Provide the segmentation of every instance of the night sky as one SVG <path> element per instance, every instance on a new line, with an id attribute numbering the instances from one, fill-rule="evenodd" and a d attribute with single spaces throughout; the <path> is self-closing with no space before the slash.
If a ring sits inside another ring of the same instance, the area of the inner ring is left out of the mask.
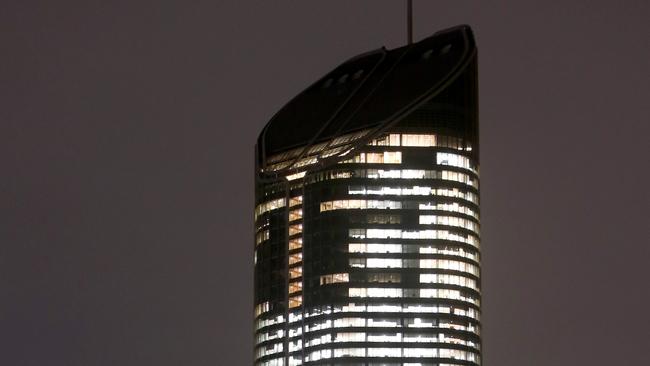
<path id="1" fill-rule="evenodd" d="M 0 365 L 17 366 L 211 366 L 250 365 L 252 360 L 253 262 L 253 148 L 258 132 L 282 105 L 332 68 L 356 54 L 384 46 L 392 48 L 405 44 L 404 1 L 204 1 L 46 1 L 2 0 L 0 16 Z M 415 40 L 462 22 L 473 26 L 479 48 L 482 199 L 484 366 L 609 365 L 650 365 L 650 213 L 650 42 L 649 1 L 415 1 Z"/>

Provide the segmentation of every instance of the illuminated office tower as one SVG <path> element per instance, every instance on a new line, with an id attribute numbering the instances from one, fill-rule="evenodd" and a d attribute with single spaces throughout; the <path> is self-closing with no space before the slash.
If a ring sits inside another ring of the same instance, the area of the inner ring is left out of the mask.
<path id="1" fill-rule="evenodd" d="M 261 133 L 256 145 L 255 270 L 255 365 L 273 366 L 308 365 L 410 366 L 477 365 L 481 363 L 480 330 L 479 165 L 477 102 L 477 51 L 470 27 L 459 26 L 398 49 L 373 51 L 348 60 L 294 98 L 274 116 Z"/>

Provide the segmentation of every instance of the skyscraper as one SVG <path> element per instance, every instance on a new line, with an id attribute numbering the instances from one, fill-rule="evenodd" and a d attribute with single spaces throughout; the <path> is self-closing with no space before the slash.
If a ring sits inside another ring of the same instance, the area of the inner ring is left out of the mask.
<path id="1" fill-rule="evenodd" d="M 313 365 L 405 366 L 444 365 L 478 365 L 481 359 L 480 334 L 479 159 L 477 103 L 477 51 L 470 27 L 459 26 L 397 49 L 369 51 L 342 64 L 294 98 L 274 116 L 261 133 L 256 145 L 255 232 L 255 364 L 264 366 Z"/>

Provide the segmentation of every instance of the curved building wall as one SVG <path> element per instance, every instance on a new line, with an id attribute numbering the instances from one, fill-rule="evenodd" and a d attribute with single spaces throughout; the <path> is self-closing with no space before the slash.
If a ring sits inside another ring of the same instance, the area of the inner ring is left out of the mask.
<path id="1" fill-rule="evenodd" d="M 478 131 L 476 107 L 476 58 L 474 53 L 470 62 L 441 90 L 398 119 L 380 125 L 349 131 L 340 129 L 338 134 L 320 141 L 314 140 L 271 154 L 258 150 L 256 169 L 255 248 L 255 365 L 356 365 L 370 366 L 479 365 L 481 360 L 480 323 L 480 241 Z"/>

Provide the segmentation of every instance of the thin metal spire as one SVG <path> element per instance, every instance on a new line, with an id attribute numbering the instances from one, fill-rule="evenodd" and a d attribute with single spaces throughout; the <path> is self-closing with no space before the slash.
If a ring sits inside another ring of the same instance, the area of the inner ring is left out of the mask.
<path id="1" fill-rule="evenodd" d="M 407 38 L 408 44 L 412 44 L 413 38 L 413 25 L 412 4 L 412 0 L 407 0 Z"/>

